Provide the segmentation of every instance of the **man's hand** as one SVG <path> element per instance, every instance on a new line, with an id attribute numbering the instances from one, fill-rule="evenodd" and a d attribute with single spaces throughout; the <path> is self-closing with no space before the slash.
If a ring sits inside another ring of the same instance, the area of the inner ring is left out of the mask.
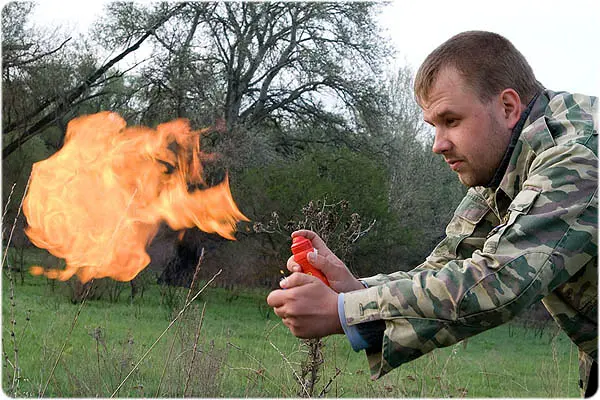
<path id="1" fill-rule="evenodd" d="M 280 282 L 280 286 L 285 290 L 276 290 L 270 293 L 266 300 L 269 306 L 273 307 L 275 312 L 294 335 L 300 338 L 316 338 L 338 333 L 344 333 L 340 323 L 337 307 L 337 294 L 316 277 L 301 273 L 294 273 Z"/>
<path id="2" fill-rule="evenodd" d="M 314 252 L 308 253 L 307 258 L 310 264 L 321 271 L 327 278 L 332 289 L 339 293 L 363 289 L 364 287 L 352 274 L 341 260 L 331 251 L 320 237 L 315 232 L 308 230 L 300 230 L 292 233 L 291 237 L 302 236 L 310 240 L 313 246 L 317 251 L 317 256 Z M 292 255 L 287 262 L 287 267 L 290 272 L 302 272 L 301 267 L 294 260 Z"/>

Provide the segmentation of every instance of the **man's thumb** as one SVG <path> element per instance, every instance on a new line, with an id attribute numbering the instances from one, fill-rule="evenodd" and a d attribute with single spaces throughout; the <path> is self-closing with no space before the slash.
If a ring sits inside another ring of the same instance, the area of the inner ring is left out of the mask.
<path id="1" fill-rule="evenodd" d="M 317 252 L 311 252 L 307 254 L 307 258 L 310 264 L 322 272 L 326 275 L 326 273 L 329 269 L 329 263 L 326 257 L 325 257 L 321 255 L 317 254 Z"/>

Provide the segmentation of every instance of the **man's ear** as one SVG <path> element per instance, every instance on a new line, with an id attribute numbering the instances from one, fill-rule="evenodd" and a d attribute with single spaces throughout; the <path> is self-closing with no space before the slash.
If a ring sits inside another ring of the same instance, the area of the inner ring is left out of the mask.
<path id="1" fill-rule="evenodd" d="M 519 120 L 524 107 L 523 103 L 521 101 L 519 94 L 513 89 L 508 88 L 502 91 L 500 95 L 501 106 L 503 110 L 503 114 L 508 127 L 512 130 L 516 124 Z"/>

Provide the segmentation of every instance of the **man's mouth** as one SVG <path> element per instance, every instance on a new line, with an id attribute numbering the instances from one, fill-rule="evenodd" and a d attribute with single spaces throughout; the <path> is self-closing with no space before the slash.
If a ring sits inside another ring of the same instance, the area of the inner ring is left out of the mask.
<path id="1" fill-rule="evenodd" d="M 446 160 L 447 163 L 453 171 L 457 171 L 460 166 L 461 166 L 463 162 L 460 160 Z"/>

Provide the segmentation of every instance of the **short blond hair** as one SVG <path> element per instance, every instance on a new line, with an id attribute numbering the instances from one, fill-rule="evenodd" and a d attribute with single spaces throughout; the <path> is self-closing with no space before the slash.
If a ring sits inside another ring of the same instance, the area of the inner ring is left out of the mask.
<path id="1" fill-rule="evenodd" d="M 523 55 L 513 46 L 511 42 L 499 34 L 483 31 L 468 31 L 453 36 L 430 53 L 418 70 L 415 78 L 414 89 L 416 101 L 422 106 L 428 101 L 430 92 L 440 71 L 448 67 L 455 68 L 483 102 L 489 101 L 492 97 L 508 88 L 512 88 L 519 94 L 521 101 L 526 104 L 539 92 L 543 89 L 543 85 L 536 79 L 532 69 Z"/>

